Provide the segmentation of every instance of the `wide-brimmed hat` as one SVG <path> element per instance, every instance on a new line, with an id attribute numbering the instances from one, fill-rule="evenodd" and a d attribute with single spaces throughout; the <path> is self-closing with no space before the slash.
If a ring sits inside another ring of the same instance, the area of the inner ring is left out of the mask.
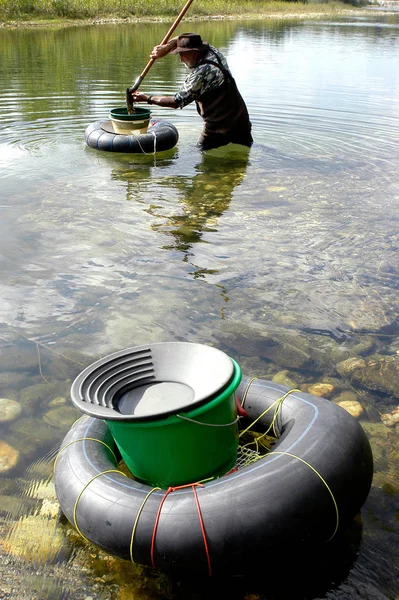
<path id="1" fill-rule="evenodd" d="M 198 34 L 190 33 L 180 34 L 177 40 L 177 45 L 175 49 L 170 52 L 170 54 L 178 54 L 195 50 L 200 52 L 209 49 L 209 45 L 207 42 L 203 43 L 201 36 Z"/>

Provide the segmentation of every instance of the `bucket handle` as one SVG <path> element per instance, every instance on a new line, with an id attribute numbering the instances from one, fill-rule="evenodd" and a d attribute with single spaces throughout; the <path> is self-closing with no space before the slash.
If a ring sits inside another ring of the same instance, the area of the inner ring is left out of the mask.
<path id="1" fill-rule="evenodd" d="M 204 423 L 184 416 L 179 414 L 175 415 L 181 419 L 200 425 L 202 425 L 212 427 L 229 427 L 234 425 L 240 420 L 241 416 L 237 416 L 235 420 L 230 423 L 224 424 L 218 424 Z"/>

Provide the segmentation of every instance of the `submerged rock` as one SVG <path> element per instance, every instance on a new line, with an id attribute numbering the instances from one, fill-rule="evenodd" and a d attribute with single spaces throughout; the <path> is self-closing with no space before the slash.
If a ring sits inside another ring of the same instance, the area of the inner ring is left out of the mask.
<path id="1" fill-rule="evenodd" d="M 388 356 L 382 355 L 373 355 L 367 359 L 359 358 L 350 358 L 337 364 L 336 367 L 340 375 L 347 378 L 352 382 L 363 386 L 371 390 L 394 396 L 399 398 L 399 355 Z"/>
<path id="2" fill-rule="evenodd" d="M 70 406 L 64 406 L 60 407 L 54 408 L 53 409 L 45 413 L 43 417 L 44 421 L 53 427 L 66 430 L 78 419 L 81 415 L 80 411 Z"/>
<path id="3" fill-rule="evenodd" d="M 337 364 L 336 366 L 338 373 L 344 377 L 348 377 L 349 378 L 358 370 L 365 368 L 367 363 L 363 358 L 355 357 L 351 357 Z"/>
<path id="4" fill-rule="evenodd" d="M 381 416 L 381 420 L 384 425 L 388 427 L 394 427 L 399 424 L 399 407 L 395 407 L 390 413 L 382 414 Z"/>
<path id="5" fill-rule="evenodd" d="M 348 412 L 355 418 L 357 419 L 363 414 L 364 410 L 361 404 L 356 400 L 345 400 L 341 401 L 335 403 Z"/>
<path id="6" fill-rule="evenodd" d="M 43 383 L 31 385 L 21 390 L 20 397 L 20 402 L 24 408 L 24 411 L 28 414 L 34 414 L 39 406 L 42 400 L 53 397 L 57 395 L 57 391 L 55 386 L 49 384 Z"/>
<path id="7" fill-rule="evenodd" d="M 28 458 L 32 458 L 40 450 L 45 449 L 59 442 L 60 440 L 60 433 L 58 428 L 52 427 L 45 423 L 42 419 L 30 417 L 22 417 L 10 423 L 7 440 L 15 446 L 22 454 Z"/>
<path id="8" fill-rule="evenodd" d="M 22 411 L 22 407 L 17 401 L 5 398 L 0 398 L 0 423 L 10 422 L 16 419 L 20 415 Z"/>
<path id="9" fill-rule="evenodd" d="M 367 355 L 374 351 L 376 347 L 376 341 L 373 337 L 369 336 L 370 337 L 364 337 L 356 344 L 351 347 L 351 351 L 354 355 L 363 356 Z"/>
<path id="10" fill-rule="evenodd" d="M 335 389 L 333 385 L 327 383 L 320 382 L 309 385 L 307 391 L 309 391 L 307 392 L 316 396 L 327 398 L 331 396 Z"/>
<path id="11" fill-rule="evenodd" d="M 28 349 L 23 349 L 15 345 L 6 347 L 0 349 L 0 361 L 4 370 L 11 372 L 25 370 L 25 371 L 34 369 L 38 367 L 38 361 L 37 352 L 33 343 Z"/>
<path id="12" fill-rule="evenodd" d="M 240 324 L 240 330 L 229 331 L 229 334 L 214 334 L 217 344 L 220 339 L 225 346 L 233 351 L 239 346 L 241 356 L 256 356 L 264 360 L 271 361 L 283 369 L 306 370 L 315 370 L 322 371 L 326 374 L 334 374 L 334 364 L 338 361 L 348 357 L 349 350 L 330 338 L 310 333 L 303 333 L 299 335 L 294 335 L 283 333 L 278 336 L 247 327 Z M 230 345 L 234 340 L 234 346 Z"/>
<path id="13" fill-rule="evenodd" d="M 366 421 L 361 425 L 368 435 L 370 439 L 377 439 L 381 441 L 381 444 L 385 449 L 387 444 L 387 438 L 390 442 L 396 437 L 395 433 L 392 429 L 388 429 L 384 426 L 382 422 L 376 422 Z"/>
<path id="14" fill-rule="evenodd" d="M 64 406 L 67 402 L 67 398 L 62 396 L 58 396 L 50 401 L 49 404 L 50 407 L 55 407 Z"/>
<path id="15" fill-rule="evenodd" d="M 282 370 L 277 373 L 272 377 L 272 381 L 288 387 L 292 389 L 294 389 L 298 388 L 298 384 L 297 383 L 290 375 L 289 371 L 287 370 Z"/>
<path id="16" fill-rule="evenodd" d="M 7 473 L 16 467 L 19 461 L 20 453 L 15 448 L 3 441 L 0 441 L 0 474 Z"/>
<path id="17" fill-rule="evenodd" d="M 0 373 L 0 385 L 3 389 L 7 387 L 14 389 L 21 389 L 25 384 L 26 386 L 31 376 L 29 372 L 3 371 L 5 372 Z"/>

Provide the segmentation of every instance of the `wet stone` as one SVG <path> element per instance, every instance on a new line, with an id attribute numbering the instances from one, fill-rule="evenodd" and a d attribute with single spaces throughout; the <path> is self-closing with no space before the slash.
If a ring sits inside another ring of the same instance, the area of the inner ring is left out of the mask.
<path id="1" fill-rule="evenodd" d="M 53 407 L 57 407 L 65 405 L 67 402 L 67 398 L 62 396 L 58 396 L 49 402 L 49 406 Z"/>
<path id="2" fill-rule="evenodd" d="M 352 383 L 359 384 L 368 389 L 399 397 L 399 355 L 392 356 L 376 354 L 365 359 L 357 358 L 352 358 L 337 364 L 336 367 L 340 375 L 349 379 Z"/>
<path id="3" fill-rule="evenodd" d="M 37 368 L 38 363 L 36 350 L 33 344 L 32 344 L 30 349 L 25 351 L 15 346 L 11 346 L 0 349 L 0 361 L 4 369 L 8 371 L 14 371 L 29 370 Z"/>
<path id="4" fill-rule="evenodd" d="M 359 401 L 353 400 L 343 400 L 345 401 L 336 402 L 336 404 L 345 410 L 355 418 L 357 419 L 363 414 L 364 410 L 362 406 Z"/>
<path id="5" fill-rule="evenodd" d="M 399 424 L 399 407 L 395 407 L 390 413 L 382 414 L 381 416 L 381 420 L 384 425 L 388 427 L 397 427 L 395 426 Z"/>
<path id="6" fill-rule="evenodd" d="M 391 436 L 395 436 L 395 434 L 391 428 L 387 429 L 382 422 L 373 422 L 365 421 L 362 425 L 363 429 L 365 430 L 369 437 L 369 438 L 373 438 L 380 441 L 382 446 L 386 448 L 387 440 L 390 440 Z"/>
<path id="7" fill-rule="evenodd" d="M 60 379 L 60 373 L 65 380 L 69 380 L 69 384 L 88 364 L 91 364 L 87 356 L 83 356 L 77 353 L 73 354 L 69 353 L 68 355 L 53 359 L 46 364 L 46 374 L 52 378 Z"/>
<path id="8" fill-rule="evenodd" d="M 363 337 L 360 342 L 352 346 L 351 350 L 353 354 L 359 356 L 363 356 L 369 354 L 374 350 L 376 346 L 376 342 L 374 338 L 370 337 Z"/>
<path id="9" fill-rule="evenodd" d="M 44 421 L 53 427 L 61 429 L 68 429 L 81 415 L 80 411 L 72 407 L 66 406 L 55 408 L 45 413 L 43 417 Z"/>
<path id="10" fill-rule="evenodd" d="M 20 454 L 20 456 L 29 461 L 37 456 L 38 450 L 38 445 L 30 440 L 25 440 L 20 438 L 16 438 L 12 435 L 7 435 L 4 441 L 11 444 Z"/>
<path id="11" fill-rule="evenodd" d="M 0 398 L 0 423 L 10 422 L 18 418 L 22 411 L 22 407 L 17 401 L 5 398 Z"/>
<path id="12" fill-rule="evenodd" d="M 50 397 L 56 397 L 56 391 L 55 386 L 44 383 L 40 383 L 29 386 L 23 389 L 20 394 L 20 402 L 24 408 L 25 411 L 31 414 L 33 414 L 40 404 L 42 400 L 48 399 Z"/>
<path id="13" fill-rule="evenodd" d="M 330 397 L 331 395 L 334 391 L 334 385 L 320 382 L 318 383 L 312 384 L 308 386 L 308 392 L 313 395 L 326 398 Z"/>
<path id="14" fill-rule="evenodd" d="M 29 446 L 35 446 L 37 450 L 41 449 L 54 444 L 60 441 L 59 430 L 56 428 L 50 426 L 41 419 L 28 417 L 21 417 L 10 424 L 10 430 L 8 437 L 14 436 L 16 445 L 18 441 Z"/>
<path id="15" fill-rule="evenodd" d="M 336 368 L 337 368 L 338 373 L 344 377 L 349 377 L 355 372 L 360 369 L 364 369 L 366 366 L 366 362 L 364 359 L 356 357 L 352 357 L 337 364 Z"/>
<path id="16" fill-rule="evenodd" d="M 3 441 L 0 441 L 0 474 L 8 473 L 10 471 L 15 468 L 18 463 L 20 455 L 18 451 L 15 448 Z"/>
<path id="17" fill-rule="evenodd" d="M 29 372 L 23 372 L 8 371 L 0 373 L 0 385 L 3 389 L 6 387 L 15 388 L 19 388 L 23 387 L 23 384 L 27 382 L 30 376 Z"/>
<path id="18" fill-rule="evenodd" d="M 272 377 L 272 381 L 288 387 L 291 389 L 296 389 L 298 386 L 297 382 L 292 378 L 291 378 L 290 374 L 288 370 L 282 370 L 277 373 Z"/>

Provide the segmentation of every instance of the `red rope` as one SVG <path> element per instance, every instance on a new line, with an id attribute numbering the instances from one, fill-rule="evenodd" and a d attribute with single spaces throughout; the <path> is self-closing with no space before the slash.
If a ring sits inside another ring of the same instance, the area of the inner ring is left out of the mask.
<path id="1" fill-rule="evenodd" d="M 192 487 L 197 508 L 204 545 L 207 558 L 208 570 L 208 574 L 210 577 L 212 573 L 211 568 L 210 554 L 207 541 L 205 528 L 199 501 L 195 487 L 198 486 L 203 487 L 203 485 L 199 483 L 195 483 L 174 487 L 169 487 L 162 499 L 159 505 L 154 526 L 151 543 L 151 563 L 154 568 L 155 566 L 154 555 L 156 535 L 163 505 L 167 497 L 171 492 L 189 487 Z"/>
<path id="2" fill-rule="evenodd" d="M 197 494 L 195 487 L 196 483 L 192 487 L 197 507 L 200 523 L 202 533 L 204 544 L 207 559 L 208 569 L 208 575 L 210 576 L 212 575 L 211 566 L 210 556 L 209 551 L 203 519 L 201 510 Z"/>
<path id="3" fill-rule="evenodd" d="M 153 567 L 155 567 L 154 556 L 154 551 L 156 534 L 161 513 L 162 507 L 168 495 L 173 491 L 174 491 L 174 488 L 169 487 L 161 501 L 158 509 L 156 518 L 153 531 L 151 545 L 151 563 Z"/>

